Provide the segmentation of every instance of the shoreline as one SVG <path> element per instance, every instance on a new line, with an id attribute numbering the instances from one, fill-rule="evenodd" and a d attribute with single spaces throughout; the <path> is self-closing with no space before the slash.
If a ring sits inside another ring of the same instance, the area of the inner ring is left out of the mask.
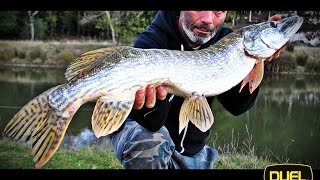
<path id="1" fill-rule="evenodd" d="M 43 64 L 19 64 L 3 63 L 5 64 L 0 64 L 1 66 L 6 67 L 10 67 L 8 68 L 13 67 L 11 68 L 18 67 L 33 68 L 43 68 L 58 69 L 65 69 L 69 66 L 63 65 L 61 65 L 57 64 L 59 65 Z"/>
<path id="2" fill-rule="evenodd" d="M 27 64 L 7 63 L 1 64 L 0 62 L 0 69 L 3 68 L 33 68 L 50 69 L 67 69 L 69 65 L 65 65 L 57 64 L 59 65 L 45 64 Z M 320 73 L 314 73 L 297 71 L 293 72 L 277 72 L 265 71 L 264 73 L 265 75 L 276 74 L 293 75 L 319 75 Z"/>
<path id="3" fill-rule="evenodd" d="M 51 42 L 9 41 L 0 41 L 0 67 L 9 67 L 52 68 L 65 69 L 76 59 L 84 53 L 101 48 L 108 48 L 112 51 L 117 49 L 118 45 L 112 45 L 104 43 L 68 42 L 61 43 L 55 42 Z M 268 73 L 299 74 L 320 74 L 320 48 L 318 47 L 311 46 L 301 43 L 288 43 L 286 49 L 281 53 L 279 58 L 271 61 L 270 63 L 265 63 L 265 72 Z"/>

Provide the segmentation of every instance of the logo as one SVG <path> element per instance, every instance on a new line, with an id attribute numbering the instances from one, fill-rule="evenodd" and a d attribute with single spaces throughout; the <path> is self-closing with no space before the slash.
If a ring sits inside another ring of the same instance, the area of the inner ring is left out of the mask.
<path id="1" fill-rule="evenodd" d="M 311 166 L 307 165 L 299 164 L 276 164 L 272 165 L 267 165 L 264 171 L 264 180 L 313 180 L 313 174 Z"/>

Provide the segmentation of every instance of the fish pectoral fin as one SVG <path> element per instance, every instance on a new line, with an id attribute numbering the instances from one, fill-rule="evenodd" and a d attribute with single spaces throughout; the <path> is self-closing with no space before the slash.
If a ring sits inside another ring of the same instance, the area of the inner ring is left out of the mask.
<path id="1" fill-rule="evenodd" d="M 252 70 L 249 74 L 249 89 L 251 95 L 255 89 L 259 86 L 262 81 L 264 73 L 264 61 L 260 61 L 256 64 L 255 64 L 254 68 Z"/>
<path id="2" fill-rule="evenodd" d="M 239 92 L 240 94 L 242 90 L 246 85 L 249 81 L 249 74 L 242 80 L 241 85 Z"/>
<path id="3" fill-rule="evenodd" d="M 179 134 L 183 130 L 189 121 L 190 121 L 199 129 L 203 132 L 204 132 L 211 128 L 212 125 L 214 121 L 214 119 L 212 111 L 209 105 L 205 96 L 193 95 L 189 97 L 186 97 L 182 105 L 179 116 Z"/>
<path id="4" fill-rule="evenodd" d="M 107 99 L 107 97 L 103 97 L 99 99 L 98 99 L 95 106 L 92 117 L 92 128 L 94 133 L 97 138 L 110 134 L 119 129 L 129 114 L 133 106 L 134 100 L 134 98 L 125 100 L 121 100 Z"/>

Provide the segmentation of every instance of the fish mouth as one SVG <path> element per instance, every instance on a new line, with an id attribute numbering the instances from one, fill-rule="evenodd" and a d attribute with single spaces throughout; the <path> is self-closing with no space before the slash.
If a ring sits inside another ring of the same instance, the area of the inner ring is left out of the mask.
<path id="1" fill-rule="evenodd" d="M 279 21 L 279 23 L 277 25 L 280 30 L 284 35 L 284 37 L 289 38 L 291 37 L 298 31 L 302 24 L 304 19 L 303 18 L 296 15 L 295 15 L 283 19 Z"/>

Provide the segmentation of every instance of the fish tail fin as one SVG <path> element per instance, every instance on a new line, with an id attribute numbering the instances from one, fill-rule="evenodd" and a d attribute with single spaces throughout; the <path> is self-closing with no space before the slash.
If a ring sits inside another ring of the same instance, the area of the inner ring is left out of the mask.
<path id="1" fill-rule="evenodd" d="M 41 168 L 44 164 L 48 162 L 51 157 L 55 152 L 59 146 L 62 140 L 68 126 L 72 118 L 76 111 L 72 114 L 67 117 L 62 116 L 61 112 L 56 112 L 54 108 L 50 105 L 48 96 L 49 97 L 53 91 L 57 90 L 63 87 L 63 85 L 59 85 L 48 90 L 39 95 L 30 101 L 15 114 L 15 115 L 9 122 L 5 128 L 4 133 L 5 135 L 13 140 L 18 141 L 32 141 L 32 152 L 33 160 L 35 163 L 35 168 Z"/>

